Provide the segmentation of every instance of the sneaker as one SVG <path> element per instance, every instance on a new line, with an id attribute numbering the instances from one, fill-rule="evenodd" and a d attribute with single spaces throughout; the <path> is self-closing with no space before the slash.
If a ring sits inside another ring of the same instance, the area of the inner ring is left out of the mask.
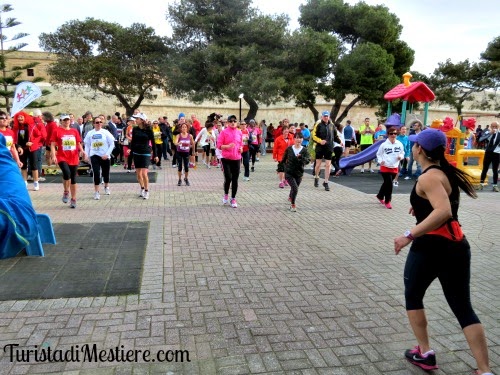
<path id="1" fill-rule="evenodd" d="M 385 202 L 385 207 L 388 209 L 392 209 L 392 206 L 390 202 L 386 203 Z"/>
<path id="2" fill-rule="evenodd" d="M 436 363 L 436 357 L 434 351 L 431 350 L 423 355 L 420 351 L 419 346 L 415 346 L 413 349 L 409 349 L 405 351 L 405 356 L 408 361 L 417 366 L 427 371 L 431 370 L 438 369 L 438 365 Z"/>
<path id="3" fill-rule="evenodd" d="M 66 192 L 63 193 L 62 202 L 66 204 L 67 203 L 69 202 L 69 192 L 64 191 Z"/>
<path id="4" fill-rule="evenodd" d="M 374 173 L 376 172 L 372 169 L 370 169 L 370 173 Z"/>
<path id="5" fill-rule="evenodd" d="M 98 191 L 94 193 L 94 200 L 100 200 L 100 194 Z"/>
<path id="6" fill-rule="evenodd" d="M 139 195 L 140 198 L 143 198 L 145 191 L 145 189 L 143 188 L 141 188 L 141 191 Z"/>
<path id="7" fill-rule="evenodd" d="M 235 198 L 232 198 L 231 201 L 231 207 L 233 208 L 237 208 L 238 206 Z"/>
<path id="8" fill-rule="evenodd" d="M 70 208 L 76 208 L 76 201 L 75 199 L 71 199 L 70 206 Z"/>
<path id="9" fill-rule="evenodd" d="M 41 182 L 47 181 L 46 180 L 46 178 L 44 177 L 39 177 L 38 181 Z"/>
<path id="10" fill-rule="evenodd" d="M 479 188 L 479 190 L 483 190 L 484 186 L 484 183 L 480 183 Z"/>
<path id="11" fill-rule="evenodd" d="M 279 188 L 283 189 L 285 185 L 283 184 L 285 183 L 281 182 L 279 184 Z"/>
<path id="12" fill-rule="evenodd" d="M 195 164 L 193 163 L 189 163 L 189 168 L 195 168 Z"/>
<path id="13" fill-rule="evenodd" d="M 105 187 L 104 190 L 104 194 L 106 195 L 110 195 L 110 189 L 109 187 Z"/>
<path id="14" fill-rule="evenodd" d="M 393 184 L 394 187 L 398 187 L 399 185 L 398 181 L 394 181 Z"/>
<path id="15" fill-rule="evenodd" d="M 143 197 L 143 199 L 147 200 L 148 198 L 149 200 L 149 191 L 145 191 Z"/>
<path id="16" fill-rule="evenodd" d="M 251 170 L 252 173 L 253 171 L 254 173 L 255 169 L 252 165 Z"/>
<path id="17" fill-rule="evenodd" d="M 319 176 L 315 176 L 314 179 L 314 187 L 318 187 L 319 185 Z"/>
<path id="18" fill-rule="evenodd" d="M 32 176 L 28 176 L 27 179 L 29 181 L 33 181 L 33 177 Z"/>
<path id="19" fill-rule="evenodd" d="M 330 191 L 330 190 L 328 182 L 323 182 L 323 186 L 325 189 L 325 191 Z"/>
<path id="20" fill-rule="evenodd" d="M 297 212 L 296 207 L 296 205 L 295 204 L 291 204 L 290 207 L 290 211 L 293 212 Z"/>
<path id="21" fill-rule="evenodd" d="M 385 205 L 385 201 L 383 199 L 379 199 L 377 196 L 377 200 L 378 200 L 380 204 Z"/>
<path id="22" fill-rule="evenodd" d="M 190 184 L 189 180 L 185 178 L 185 180 L 184 178 L 185 184 L 186 186 L 190 186 Z"/>
<path id="23" fill-rule="evenodd" d="M 256 160 L 257 162 L 261 160 L 257 157 Z M 265 154 L 264 153 L 264 155 L 265 155 Z"/>
<path id="24" fill-rule="evenodd" d="M 39 182 L 34 182 L 34 191 L 38 191 L 39 189 Z"/>
<path id="25" fill-rule="evenodd" d="M 226 193 L 223 197 L 222 202 L 223 205 L 225 205 L 229 203 L 229 199 L 227 194 Z"/>
<path id="26" fill-rule="evenodd" d="M 179 179 L 177 185 L 177 186 L 181 186 L 182 184 L 182 180 Z"/>
<path id="27" fill-rule="evenodd" d="M 127 173 L 131 173 L 131 169 L 127 169 Z"/>
<path id="28" fill-rule="evenodd" d="M 286 179 L 284 181 L 284 186 L 289 186 L 289 185 Z"/>
<path id="29" fill-rule="evenodd" d="M 499 192 L 499 189 L 497 185 L 494 185 L 493 188 L 493 192 Z"/>
<path id="30" fill-rule="evenodd" d="M 405 180 L 409 180 L 412 178 L 409 176 L 407 176 L 403 179 Z"/>
<path id="31" fill-rule="evenodd" d="M 248 177 L 244 177 L 243 180 L 246 181 L 250 181 L 250 178 Z"/>
<path id="32" fill-rule="evenodd" d="M 364 173 L 366 171 L 362 168 L 360 172 L 360 173 Z"/>

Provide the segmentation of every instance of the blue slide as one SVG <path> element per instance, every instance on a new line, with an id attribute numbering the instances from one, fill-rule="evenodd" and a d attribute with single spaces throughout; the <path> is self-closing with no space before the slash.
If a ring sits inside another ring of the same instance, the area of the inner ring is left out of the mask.
<path id="1" fill-rule="evenodd" d="M 17 164 L 13 159 L 9 149 L 6 146 L 6 141 L 4 136 L 0 133 L 0 187 L 2 191 L 0 198 L 0 259 L 14 257 L 32 241 L 38 235 L 38 231 L 36 214 L 29 195 Z"/>
<path id="2" fill-rule="evenodd" d="M 377 151 L 382 143 L 385 142 L 385 139 L 377 141 L 372 145 L 363 151 L 348 157 L 342 158 L 340 159 L 339 164 L 340 168 L 345 171 L 346 175 L 350 173 L 355 166 L 361 165 L 370 161 L 376 158 Z"/>

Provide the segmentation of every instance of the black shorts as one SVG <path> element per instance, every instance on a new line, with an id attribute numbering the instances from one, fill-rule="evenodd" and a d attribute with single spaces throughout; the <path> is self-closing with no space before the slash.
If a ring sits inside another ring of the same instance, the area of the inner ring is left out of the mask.
<path id="1" fill-rule="evenodd" d="M 351 141 L 349 140 L 350 141 L 345 141 L 345 148 L 347 149 L 351 147 Z"/>
<path id="2" fill-rule="evenodd" d="M 277 168 L 277 172 L 280 173 L 285 172 L 285 164 L 281 161 L 279 162 L 278 163 Z"/>
<path id="3" fill-rule="evenodd" d="M 330 146 L 317 144 L 315 149 L 316 159 L 316 160 L 320 159 L 331 160 L 332 158 L 333 150 Z"/>
<path id="4" fill-rule="evenodd" d="M 361 144 L 360 146 L 360 150 L 362 151 L 366 149 L 371 146 L 373 145 L 371 144 Z"/>
<path id="5" fill-rule="evenodd" d="M 151 155 L 141 155 L 133 154 L 133 160 L 135 168 L 148 168 L 150 164 L 151 160 Z"/>

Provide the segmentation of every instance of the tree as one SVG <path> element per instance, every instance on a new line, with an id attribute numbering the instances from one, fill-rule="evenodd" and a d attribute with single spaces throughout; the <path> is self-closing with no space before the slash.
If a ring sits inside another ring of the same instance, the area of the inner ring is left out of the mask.
<path id="1" fill-rule="evenodd" d="M 489 73 L 490 78 L 492 78 L 495 82 L 496 90 L 500 83 L 500 35 L 488 44 L 488 45 L 485 51 L 481 55 L 481 59 L 487 62 L 491 65 L 491 69 Z"/>
<path id="2" fill-rule="evenodd" d="M 381 5 L 371 6 L 361 2 L 351 6 L 340 0 L 309 0 L 300 7 L 301 15 L 299 19 L 301 26 L 310 28 L 318 32 L 327 32 L 337 37 L 340 42 L 340 53 L 337 59 L 330 60 L 331 70 L 326 78 L 318 80 L 316 92 L 334 102 L 331 109 L 331 117 L 333 121 L 340 122 L 346 117 L 349 111 L 355 104 L 359 103 L 371 106 L 384 104 L 383 94 L 399 82 L 402 74 L 408 71 L 414 60 L 414 51 L 403 41 L 399 40 L 402 28 L 397 17 L 389 11 L 387 7 Z M 342 104 L 349 94 L 354 96 L 344 110 L 340 112 Z"/>
<path id="3" fill-rule="evenodd" d="M 57 62 L 50 66 L 48 71 L 53 81 L 57 84 L 68 84 L 76 86 L 86 86 L 108 95 L 115 96 L 126 111 L 127 115 L 131 115 L 144 99 L 154 99 L 153 88 L 166 89 L 166 78 L 162 73 L 169 56 L 169 51 L 165 39 L 155 34 L 154 29 L 141 24 L 133 24 L 129 27 L 92 18 L 88 18 L 83 21 L 75 20 L 69 21 L 58 28 L 56 32 L 51 34 L 43 33 L 40 37 L 40 45 L 44 50 L 58 54 Z"/>
<path id="4" fill-rule="evenodd" d="M 221 102 L 228 100 L 237 101 L 240 94 L 244 94 L 243 99 L 250 107 L 246 117 L 254 118 L 258 110 L 258 103 L 271 104 L 281 99 L 286 85 L 282 68 L 288 56 L 285 46 L 287 34 L 286 29 L 289 19 L 285 16 L 263 16 L 250 6 L 250 0 L 227 1 L 223 0 L 183 0 L 169 6 L 167 18 L 172 26 L 173 35 L 169 42 L 175 54 L 166 70 L 170 81 L 169 92 L 174 96 L 187 98 L 197 103 L 207 100 L 214 100 Z"/>
<path id="5" fill-rule="evenodd" d="M 478 94 L 495 87 L 495 81 L 490 76 L 491 64 L 483 62 L 477 63 L 471 63 L 468 59 L 454 64 L 449 58 L 446 62 L 438 64 L 438 68 L 436 68 L 430 78 L 430 85 L 436 96 L 436 101 L 443 104 L 447 104 L 451 107 L 456 109 L 458 116 L 462 115 L 464 103 L 471 100 L 473 108 L 487 109 L 491 106 L 491 102 L 486 98 L 480 102 L 474 102 Z"/>
<path id="6" fill-rule="evenodd" d="M 14 66 L 9 69 L 7 67 L 8 54 L 20 50 L 26 46 L 26 43 L 19 43 L 6 48 L 6 44 L 10 42 L 14 42 L 30 34 L 24 33 L 20 33 L 16 34 L 10 39 L 4 34 L 4 30 L 12 28 L 22 24 L 14 18 L 7 18 L 4 20 L 3 14 L 14 10 L 10 4 L 2 4 L 0 7 L 0 69 L 2 73 L 0 80 L 0 96 L 4 102 L 6 111 L 10 112 L 11 107 L 10 100 L 14 96 L 15 88 L 21 81 L 19 78 L 25 70 L 36 67 L 38 63 L 34 62 L 20 66 Z M 60 104 L 56 102 L 49 104 L 45 99 L 31 102 L 28 107 L 35 108 L 41 108 Z M 44 81 L 42 77 L 37 77 L 32 80 L 33 83 Z M 49 90 L 42 90 L 42 98 L 51 93 Z"/>

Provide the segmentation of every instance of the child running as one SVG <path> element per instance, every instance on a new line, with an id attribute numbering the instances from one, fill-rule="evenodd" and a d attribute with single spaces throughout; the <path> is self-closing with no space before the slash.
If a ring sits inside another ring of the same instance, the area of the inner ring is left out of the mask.
<path id="1" fill-rule="evenodd" d="M 290 208 L 290 212 L 296 212 L 296 198 L 298 193 L 298 189 L 303 177 L 304 170 L 304 166 L 310 162 L 310 156 L 307 147 L 302 146 L 303 137 L 302 133 L 295 133 L 294 138 L 294 144 L 286 149 L 282 159 L 282 162 L 284 166 L 285 173 L 285 177 L 291 189 L 289 194 Z"/>

